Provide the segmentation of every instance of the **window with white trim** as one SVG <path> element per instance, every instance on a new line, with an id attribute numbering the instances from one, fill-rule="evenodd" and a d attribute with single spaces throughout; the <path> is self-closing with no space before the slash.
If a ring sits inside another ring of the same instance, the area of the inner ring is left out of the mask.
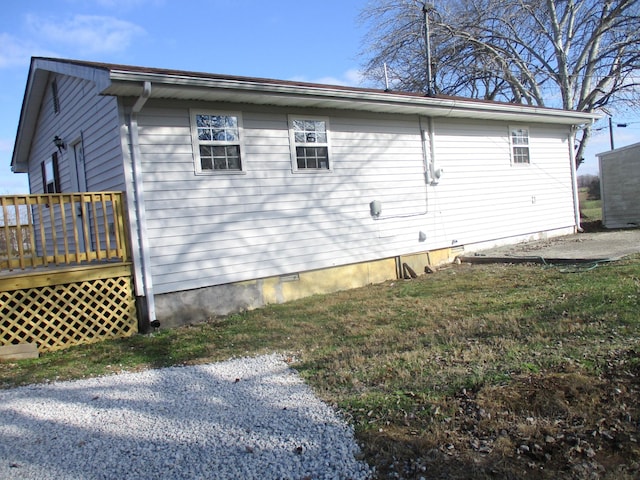
<path id="1" fill-rule="evenodd" d="M 530 164 L 529 130 L 525 127 L 510 127 L 510 136 L 512 159 L 512 164 Z"/>
<path id="2" fill-rule="evenodd" d="M 242 152 L 242 118 L 239 113 L 217 112 L 198 112 L 192 111 L 191 115 L 192 131 L 196 173 L 200 174 L 238 172 L 243 172 Z"/>
<path id="3" fill-rule="evenodd" d="M 51 157 L 42 162 L 41 163 L 41 168 L 43 188 L 44 193 L 61 193 L 58 163 L 58 155 L 55 151 Z"/>
<path id="4" fill-rule="evenodd" d="M 328 118 L 320 117 L 307 117 L 289 116 L 290 146 L 293 171 L 325 171 L 330 170 L 329 147 L 329 122 Z"/>

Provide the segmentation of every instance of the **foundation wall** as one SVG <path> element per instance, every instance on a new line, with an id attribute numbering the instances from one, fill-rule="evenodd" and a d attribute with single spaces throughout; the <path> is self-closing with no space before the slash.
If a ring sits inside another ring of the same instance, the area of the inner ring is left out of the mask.
<path id="1" fill-rule="evenodd" d="M 405 262 L 418 274 L 423 274 L 427 265 L 436 266 L 451 262 L 455 258 L 456 250 L 449 248 L 441 250 L 323 269 L 210 287 L 158 295 L 155 298 L 156 315 L 163 328 L 204 322 L 216 317 L 261 307 L 270 304 L 284 303 L 317 294 L 323 294 L 366 286 L 400 278 L 402 274 L 402 266 Z"/>

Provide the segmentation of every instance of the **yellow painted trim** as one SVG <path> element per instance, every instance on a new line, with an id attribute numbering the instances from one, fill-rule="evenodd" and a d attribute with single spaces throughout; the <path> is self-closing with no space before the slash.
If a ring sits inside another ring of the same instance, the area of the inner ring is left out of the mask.
<path id="1" fill-rule="evenodd" d="M 398 279 L 398 274 L 402 272 L 402 264 L 406 263 L 419 275 L 425 274 L 425 266 L 436 266 L 452 262 L 455 256 L 451 247 L 437 250 L 421 252 L 413 254 L 361 263 L 303 272 L 235 283 L 239 286 L 258 286 L 262 296 L 262 304 L 272 304 L 283 303 L 317 294 L 322 294 L 351 289 Z M 400 272 L 398 272 L 397 260 L 400 262 Z"/>
<path id="2" fill-rule="evenodd" d="M 261 280 L 262 295 L 265 304 L 282 303 L 314 295 L 356 288 L 371 284 L 381 283 L 388 280 L 397 279 L 395 259 L 387 259 L 304 272 L 294 275 L 287 275 L 279 277 L 272 277 Z"/>
<path id="3" fill-rule="evenodd" d="M 50 267 L 26 272 L 23 271 L 19 273 L 11 272 L 0 277 L 0 291 L 4 292 L 22 289 L 34 288 L 87 281 L 128 276 L 132 275 L 131 269 L 132 267 L 131 263 L 118 263 L 116 264 L 108 264 L 88 265 L 72 267 L 66 266 L 62 267 L 58 270 Z"/>

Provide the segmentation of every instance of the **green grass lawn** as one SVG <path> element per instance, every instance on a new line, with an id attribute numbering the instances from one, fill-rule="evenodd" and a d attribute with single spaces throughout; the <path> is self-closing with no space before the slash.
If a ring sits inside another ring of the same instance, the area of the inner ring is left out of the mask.
<path id="1" fill-rule="evenodd" d="M 590 223 L 597 222 L 602 220 L 602 202 L 599 198 L 598 200 L 589 199 L 586 188 L 581 188 L 579 194 L 580 211 L 583 221 Z"/>
<path id="2" fill-rule="evenodd" d="M 411 281 L 402 280 L 334 294 L 313 297 L 221 318 L 211 322 L 44 354 L 41 358 L 0 365 L 0 386 L 6 388 L 24 384 L 159 367 L 217 361 L 233 357 L 278 352 L 288 356 L 297 370 L 321 398 L 340 409 L 355 428 L 365 456 L 383 478 L 638 478 L 640 467 L 638 424 L 640 417 L 640 256 L 591 268 L 555 268 L 531 265 L 454 265 Z"/>

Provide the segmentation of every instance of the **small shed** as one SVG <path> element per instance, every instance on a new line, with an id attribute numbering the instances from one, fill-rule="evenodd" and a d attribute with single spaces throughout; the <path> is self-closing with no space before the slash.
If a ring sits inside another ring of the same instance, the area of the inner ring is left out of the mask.
<path id="1" fill-rule="evenodd" d="M 632 228 L 640 225 L 640 183 L 640 142 L 625 147 L 598 154 L 601 188 L 603 226 L 606 228 Z"/>

